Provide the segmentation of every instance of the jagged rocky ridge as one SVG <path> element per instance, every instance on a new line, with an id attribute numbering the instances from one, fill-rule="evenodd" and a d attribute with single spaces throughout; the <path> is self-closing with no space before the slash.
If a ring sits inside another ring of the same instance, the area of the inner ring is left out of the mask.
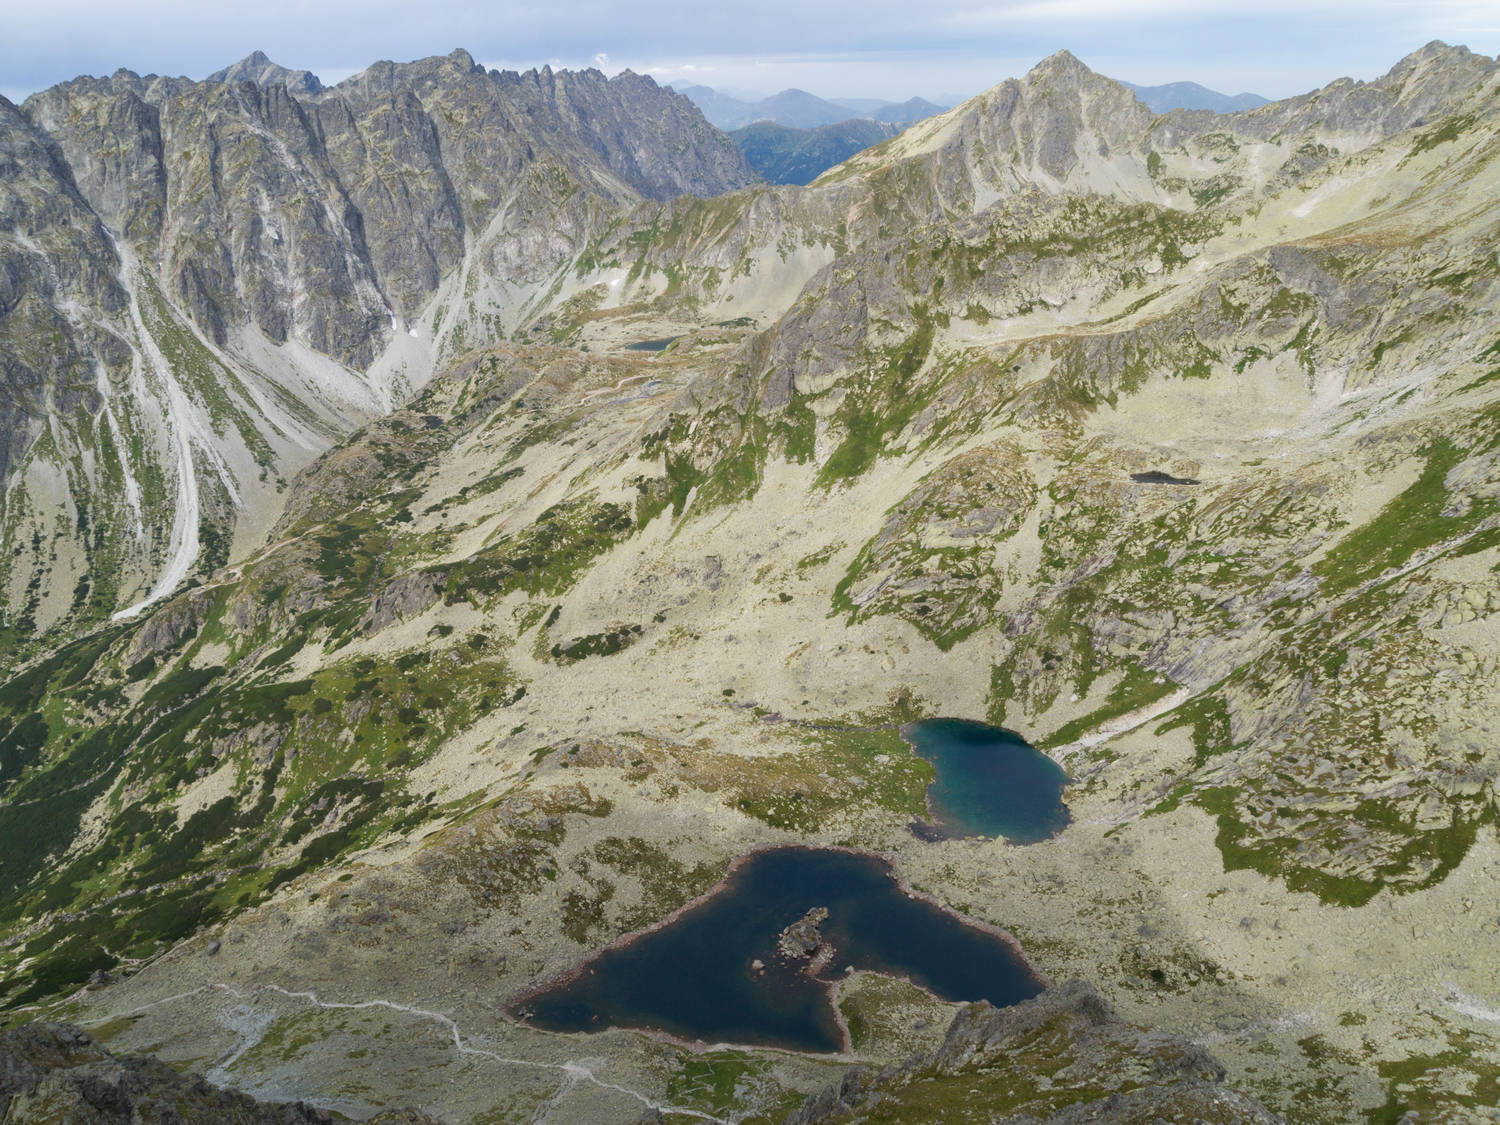
<path id="1" fill-rule="evenodd" d="M 598 72 L 487 72 L 460 50 L 444 58 L 376 65 L 330 90 L 255 55 L 203 82 L 130 74 L 73 80 L 0 110 L 6 161 L 0 305 L 8 409 L 0 472 L 6 482 L 4 576 L 11 644 L 65 621 L 98 619 L 159 596 L 191 574 L 207 574 L 261 534 L 286 478 L 331 441 L 399 401 L 428 376 L 434 355 L 462 347 L 461 337 L 440 335 L 441 314 L 421 320 L 441 284 L 481 261 L 513 286 L 555 268 L 572 242 L 639 198 L 718 193 L 753 179 L 739 154 L 684 98 L 628 72 L 608 81 Z"/>
<path id="2" fill-rule="evenodd" d="M 195 931 L 221 933 L 245 979 L 310 992 L 336 978 L 351 1002 L 389 998 L 502 1038 L 494 1003 L 701 892 L 744 847 L 796 837 L 898 850 L 940 894 L 1004 925 L 1031 894 L 1056 895 L 1026 918 L 1041 958 L 1098 978 L 1115 1001 L 1225 1038 L 1237 1079 L 1290 1117 L 1344 1119 L 1398 1105 L 1473 1111 L 1495 1081 L 1484 1004 L 1432 988 L 1483 989 L 1487 908 L 1466 892 L 1494 845 L 1495 494 L 1497 69 L 1491 60 L 1434 45 L 1372 84 L 1345 83 L 1243 115 L 1152 114 L 1065 55 L 856 159 L 805 190 L 758 187 L 711 200 L 630 201 L 586 237 L 514 250 L 530 281 L 473 255 L 434 300 L 451 361 L 404 407 L 372 422 L 298 476 L 266 544 L 149 613 L 54 651 L 5 685 L 1 830 L 23 845 L 5 860 L 8 1005 L 46 1000 L 117 964 L 129 979 L 74 1002 L 114 1011 L 225 981 Z M 926 774 L 883 722 L 957 711 L 1017 726 L 1068 764 L 1077 818 L 1057 849 L 933 850 L 907 842 Z M 137 1042 L 190 1042 L 223 1009 L 165 1005 Z M 760 1110 L 827 1080 L 751 1070 Z M 1304 962 L 1284 952 L 1300 914 L 1343 940 Z M 986 865 L 1025 877 L 1026 896 L 989 886 Z M 281 1073 L 269 1046 L 238 1073 Z M 672 335 L 657 359 L 619 346 Z M 294 1059 L 297 1081 L 322 1090 L 319 1067 Z M 534 1062 L 554 1047 L 506 1041 Z M 1170 830 L 1170 864 L 1150 850 Z M 411 949 L 445 950 L 431 968 Z M 694 1073 L 674 1055 L 660 1073 Z"/>

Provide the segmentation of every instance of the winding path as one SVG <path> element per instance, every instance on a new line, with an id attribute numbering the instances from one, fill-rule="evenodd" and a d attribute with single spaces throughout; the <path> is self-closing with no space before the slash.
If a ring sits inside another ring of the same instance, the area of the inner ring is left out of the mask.
<path id="1" fill-rule="evenodd" d="M 259 994 L 270 992 L 326 1010 L 357 1010 L 386 1009 L 438 1024 L 448 1032 L 459 1055 L 480 1057 L 502 1065 L 562 1072 L 563 1080 L 556 1092 L 543 1103 L 535 1120 L 543 1122 L 565 1094 L 582 1082 L 634 1099 L 646 1108 L 665 1114 L 675 1114 L 721 1125 L 733 1125 L 730 1120 L 689 1108 L 657 1102 L 636 1090 L 599 1078 L 584 1061 L 573 1060 L 557 1063 L 509 1057 L 475 1046 L 464 1037 L 456 1021 L 445 1014 L 384 999 L 346 1002 L 325 1000 L 312 990 L 294 991 L 275 985 L 261 985 L 245 993 L 224 983 L 214 983 L 169 996 L 89 1024 L 95 1026 L 212 992 L 222 992 L 242 1002 L 249 1002 Z M 228 1068 L 257 1044 L 275 1020 L 257 1021 L 224 1058 L 206 1072 L 205 1077 L 222 1087 L 233 1081 Z"/>

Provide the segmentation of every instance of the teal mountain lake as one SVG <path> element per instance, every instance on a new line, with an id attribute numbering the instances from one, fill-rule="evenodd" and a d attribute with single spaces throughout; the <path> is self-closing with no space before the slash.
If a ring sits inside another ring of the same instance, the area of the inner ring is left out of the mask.
<path id="1" fill-rule="evenodd" d="M 917 753 L 934 765 L 938 776 L 927 792 L 932 824 L 914 824 L 916 834 L 929 839 L 950 836 L 998 836 L 1018 844 L 1034 843 L 1057 834 L 1071 819 L 1061 797 L 1069 777 L 1058 764 L 1011 731 L 975 721 L 946 718 L 916 722 L 903 727 L 902 734 Z"/>

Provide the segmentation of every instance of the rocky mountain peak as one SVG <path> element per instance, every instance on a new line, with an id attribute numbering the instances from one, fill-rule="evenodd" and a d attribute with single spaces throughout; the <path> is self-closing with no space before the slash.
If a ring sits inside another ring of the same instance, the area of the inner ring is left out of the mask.
<path id="1" fill-rule="evenodd" d="M 1069 51 L 1061 50 L 1037 63 L 1021 81 L 1021 85 L 1031 92 L 1031 98 L 1053 99 L 1060 95 L 1067 97 L 1089 94 L 1091 100 L 1104 99 L 1104 103 L 1113 106 L 1133 117 L 1128 110 L 1138 101 L 1128 86 L 1112 78 L 1094 71 Z M 1107 130 L 1111 127 L 1108 122 L 1098 122 Z"/>
<path id="2" fill-rule="evenodd" d="M 1028 84 L 1035 85 L 1042 82 L 1064 82 L 1079 83 L 1100 77 L 1067 49 L 1063 49 L 1056 52 L 1037 63 L 1027 74 L 1025 79 Z"/>
<path id="3" fill-rule="evenodd" d="M 1500 65 L 1488 56 L 1474 53 L 1464 46 L 1453 46 L 1438 40 L 1434 40 L 1400 60 L 1378 83 L 1386 85 L 1399 86 L 1401 97 L 1418 90 L 1449 92 L 1475 85 L 1494 72 Z"/>
<path id="4" fill-rule="evenodd" d="M 627 69 L 606 80 L 608 84 L 620 90 L 650 93 L 661 90 L 669 95 L 677 94 L 668 87 L 660 87 L 650 75 L 642 75 Z M 591 71 L 589 73 L 599 74 L 600 79 L 604 78 L 601 72 Z"/>
<path id="5" fill-rule="evenodd" d="M 446 57 L 446 61 L 458 68 L 465 71 L 483 71 L 483 67 L 479 66 L 468 51 L 460 47 L 453 50 Z"/>
<path id="6" fill-rule="evenodd" d="M 283 85 L 295 93 L 316 94 L 324 88 L 319 78 L 309 70 L 295 70 L 277 65 L 262 51 L 257 49 L 238 62 L 209 75 L 206 81 L 229 84 L 248 81 L 261 86 Z"/>
<path id="7" fill-rule="evenodd" d="M 1406 67 L 1426 63 L 1482 58 L 1463 45 L 1451 45 L 1441 40 L 1434 39 L 1415 51 L 1406 56 L 1393 67 L 1393 71 L 1398 71 Z"/>

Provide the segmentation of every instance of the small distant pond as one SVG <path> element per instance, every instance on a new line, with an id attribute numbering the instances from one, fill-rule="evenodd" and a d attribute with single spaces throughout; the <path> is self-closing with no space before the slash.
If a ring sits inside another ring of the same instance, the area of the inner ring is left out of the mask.
<path id="1" fill-rule="evenodd" d="M 908 724 L 901 732 L 919 755 L 933 764 L 938 776 L 927 792 L 932 824 L 914 824 L 913 830 L 925 839 L 970 835 L 1001 836 L 1016 844 L 1034 843 L 1056 834 L 1071 820 L 1061 795 L 1069 777 L 1057 763 L 1012 732 L 980 722 L 956 719 L 935 719 Z"/>
<path id="2" fill-rule="evenodd" d="M 625 345 L 625 350 L 652 352 L 662 352 L 681 337 L 676 335 L 668 337 L 642 340 Z"/>
<path id="3" fill-rule="evenodd" d="M 1177 477 L 1171 474 L 1158 470 L 1132 473 L 1131 478 L 1135 483 L 1173 485 L 1197 485 L 1201 482 L 1195 478 Z"/>
<path id="4" fill-rule="evenodd" d="M 621 940 L 563 978 L 509 1002 L 507 1012 L 535 1026 L 561 1032 L 598 1031 L 611 1026 L 655 1030 L 686 1041 L 772 1046 L 818 1052 L 847 1051 L 849 1041 L 832 999 L 832 984 L 851 967 L 905 977 L 943 999 L 1010 1005 L 1037 995 L 1045 985 L 1006 934 L 970 921 L 902 888 L 891 865 L 878 857 L 837 849 L 785 846 L 744 856 L 718 887 L 654 929 Z"/>

